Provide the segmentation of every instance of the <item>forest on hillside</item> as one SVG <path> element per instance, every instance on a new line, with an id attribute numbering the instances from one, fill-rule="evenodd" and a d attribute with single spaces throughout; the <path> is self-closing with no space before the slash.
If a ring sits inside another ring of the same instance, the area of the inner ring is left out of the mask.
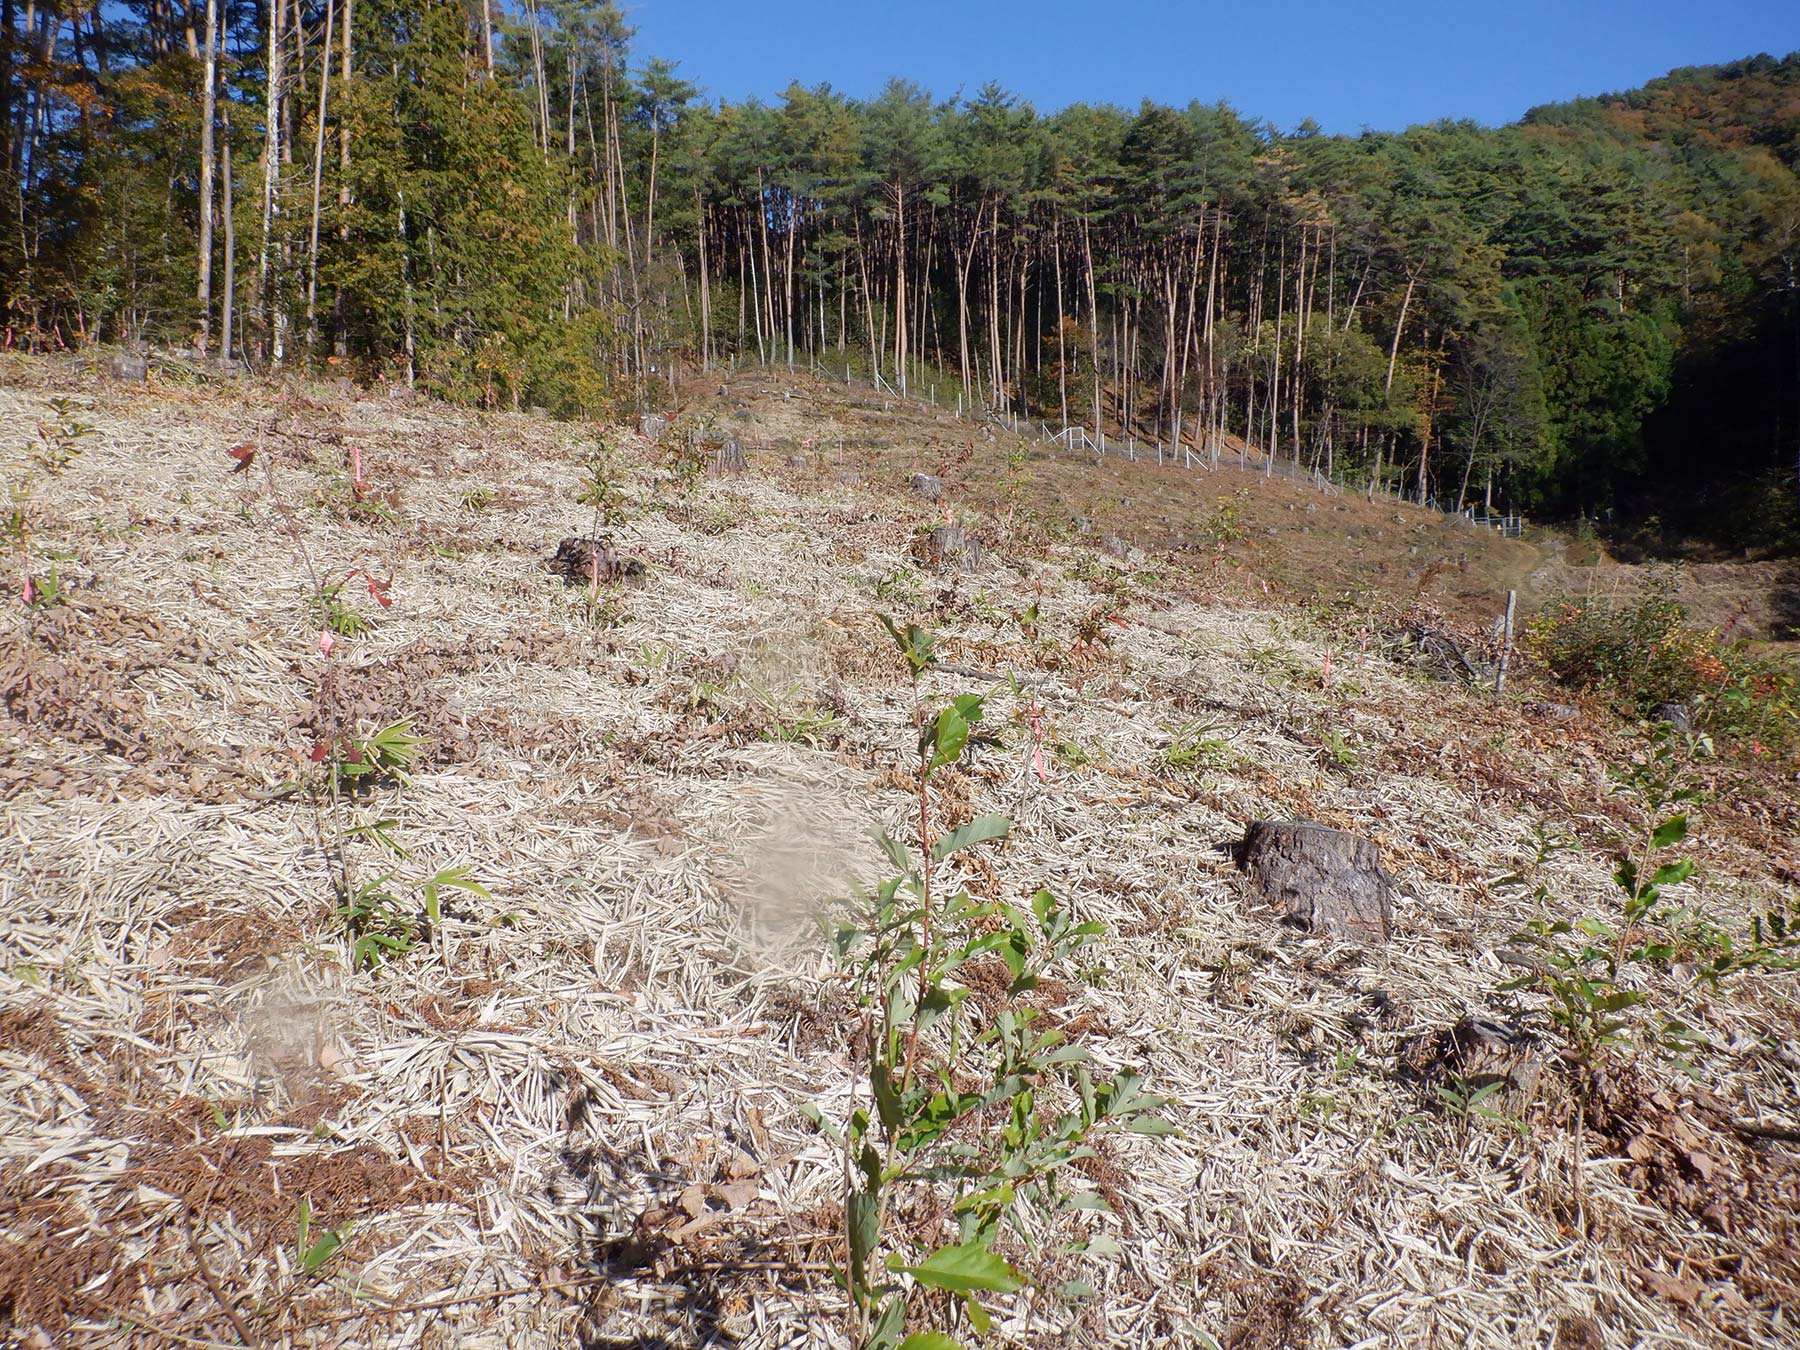
<path id="1" fill-rule="evenodd" d="M 1542 108 L 1499 130 L 1451 122 L 1349 138 L 1266 126 L 1222 104 L 1070 107 L 1046 114 L 996 86 L 945 99 L 898 79 L 869 101 L 793 84 L 773 104 L 711 102 L 668 61 L 640 57 L 620 9 L 606 0 L 0 0 L 0 300 L 13 349 L 149 342 L 267 370 L 295 366 L 412 384 L 457 401 L 597 416 L 666 399 L 679 374 L 741 360 L 856 370 L 970 405 L 1206 448 L 1234 436 L 1271 458 L 1437 500 L 1612 517 L 1654 544 L 1689 537 L 1779 552 L 1800 544 L 1800 54 L 1677 71 L 1634 92 Z"/>

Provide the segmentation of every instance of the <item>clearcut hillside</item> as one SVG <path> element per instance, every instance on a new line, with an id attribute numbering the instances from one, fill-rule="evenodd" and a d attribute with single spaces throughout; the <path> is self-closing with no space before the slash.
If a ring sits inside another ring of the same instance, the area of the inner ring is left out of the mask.
<path id="1" fill-rule="evenodd" d="M 1677 757 L 1682 781 L 1705 789 L 1654 923 L 1600 947 L 1676 935 L 1668 953 L 1626 968 L 1623 1044 L 1582 1060 L 1552 1018 L 1544 954 L 1516 940 L 1533 920 L 1621 923 L 1617 851 L 1641 849 L 1653 812 L 1615 778 L 1650 754 L 1645 729 L 1517 664 L 1503 700 L 1459 677 L 1445 642 L 1479 662 L 1500 597 L 1546 562 L 1550 546 L 1248 472 L 1089 462 L 810 378 L 732 375 L 685 391 L 685 415 L 741 444 L 743 472 L 688 471 L 634 430 L 611 436 L 616 580 L 567 586 L 545 563 L 590 524 L 596 428 L 300 385 L 103 381 L 80 363 L 14 360 L 0 369 L 0 437 L 20 486 L 0 634 L 0 1337 L 17 1346 L 841 1346 L 844 1159 L 801 1107 L 839 1119 L 863 1097 L 861 983 L 829 941 L 856 887 L 886 875 L 871 829 L 911 829 L 917 709 L 986 692 L 985 736 L 940 782 L 934 828 L 1003 812 L 1011 835 L 939 864 L 940 883 L 1015 906 L 1044 886 L 1106 935 L 1023 998 L 1106 1072 L 1142 1071 L 1174 1133 L 1105 1136 L 1070 1175 L 1105 1207 L 1031 1214 L 996 1247 L 1032 1284 L 993 1301 L 988 1346 L 1787 1347 L 1800 1335 L 1800 986 L 1774 968 L 1700 979 L 1723 931 L 1744 952 L 1753 918 L 1792 900 L 1800 873 L 1800 811 L 1792 769 L 1737 755 Z M 1252 820 L 1302 818 L 1365 835 L 1395 880 L 1392 937 L 1353 944 L 1288 926 L 1252 890 L 1229 849 Z M 1520 1058 L 1483 1097 L 1450 1032 L 1472 1016 L 1506 1029 Z M 938 663 L 913 687 L 878 614 L 935 631 Z M 355 772 L 394 727 L 421 740 L 397 775 Z M 1006 983 L 973 969 L 966 985 L 977 1019 L 997 1015 Z M 946 1207 L 896 1213 L 922 1243 L 952 1232 Z M 37 428 L 89 424 L 51 472 Z M 950 523 L 980 549 L 932 562 L 929 532 Z M 1671 1020 L 1691 1030 L 1686 1070 L 1656 1041 Z M 915 494 L 912 473 L 942 477 L 942 502 Z"/>

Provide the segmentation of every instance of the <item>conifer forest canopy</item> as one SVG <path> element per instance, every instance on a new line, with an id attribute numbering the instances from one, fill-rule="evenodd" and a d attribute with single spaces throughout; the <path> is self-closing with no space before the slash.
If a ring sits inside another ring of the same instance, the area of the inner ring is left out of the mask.
<path id="1" fill-rule="evenodd" d="M 1564 515 L 1603 513 L 1735 547 L 1792 551 L 1800 537 L 1800 53 L 1676 71 L 1633 92 L 1543 107 L 1500 129 L 1450 122 L 1354 137 L 1280 131 L 1222 104 L 1070 107 L 1045 115 L 995 85 L 949 100 L 897 79 L 870 101 L 794 84 L 773 103 L 711 103 L 668 62 L 635 52 L 620 8 L 591 0 L 0 0 L 0 302 L 11 347 L 148 342 L 267 369 L 285 365 L 416 384 L 453 400 L 599 416 L 667 398 L 677 376 L 736 360 L 826 367 L 1040 420 L 1199 446 L 1227 438 L 1353 483 L 1379 477 L 1421 497 Z"/>

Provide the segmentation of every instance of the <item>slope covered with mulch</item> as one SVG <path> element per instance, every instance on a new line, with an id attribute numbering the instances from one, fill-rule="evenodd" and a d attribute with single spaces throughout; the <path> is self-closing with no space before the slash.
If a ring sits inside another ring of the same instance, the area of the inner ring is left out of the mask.
<path id="1" fill-rule="evenodd" d="M 100 384 L 73 366 L 14 362 L 0 386 L 0 445 L 23 447 L 60 395 L 95 429 L 60 475 L 25 468 L 29 555 L 12 554 L 0 630 L 0 1327 L 35 1344 L 839 1344 L 840 1160 L 799 1108 L 842 1114 L 855 1094 L 855 987 L 833 961 L 825 927 L 853 881 L 879 875 L 870 827 L 905 828 L 915 703 L 876 613 L 911 617 L 942 634 L 926 697 L 990 690 L 993 731 L 937 803 L 944 822 L 999 810 L 1016 822 L 1007 843 L 945 867 L 978 894 L 1017 900 L 1043 884 L 1110 931 L 1081 967 L 1032 995 L 1107 1068 L 1140 1068 L 1171 1102 L 1174 1137 L 1108 1143 L 1087 1174 L 1110 1203 L 1006 1249 L 1037 1287 L 998 1307 L 992 1343 L 1026 1345 L 1792 1345 L 1800 1287 L 1795 978 L 1748 975 L 1716 994 L 1677 967 L 1658 979 L 1655 1002 L 1709 1036 L 1697 1081 L 1649 1050 L 1614 1071 L 1580 1118 L 1551 1046 L 1537 1093 L 1502 1122 L 1444 1108 L 1432 1070 L 1443 1035 L 1468 1012 L 1545 1025 L 1530 994 L 1507 994 L 1509 938 L 1541 911 L 1520 871 L 1567 917 L 1615 909 L 1612 848 L 1644 822 L 1608 778 L 1639 743 L 1599 707 L 1556 721 L 1532 712 L 1529 674 L 1506 705 L 1385 654 L 1396 614 L 1365 597 L 1300 604 L 1244 563 L 1248 541 L 1099 541 L 992 487 L 1001 448 L 972 455 L 947 508 L 907 493 L 920 454 L 845 412 L 823 440 L 786 425 L 746 442 L 750 469 L 674 494 L 649 443 L 629 441 L 619 467 L 636 507 L 614 542 L 645 569 L 594 597 L 544 565 L 591 517 L 577 501 L 594 435 L 541 420 L 256 387 Z M 1299 816 L 1368 835 L 1396 880 L 1394 937 L 1384 946 L 1346 946 L 1286 928 L 1252 902 L 1226 848 L 1252 819 Z M 1691 840 L 1693 902 L 1733 929 L 1795 883 L 1795 785 L 1709 760 L 1695 770 L 1721 790 Z M 486 893 L 444 892 L 444 914 L 377 970 L 356 969 L 335 885 L 376 881 L 405 898 L 441 869 L 465 867 Z M 404 721 L 426 741 L 406 775 L 332 802 L 319 785 L 343 741 Z M 948 513 L 982 540 L 984 561 L 966 573 L 922 566 L 915 540 Z M 754 426 L 759 390 L 726 390 L 709 415 Z M 321 587 L 357 616 L 321 644 Z M 1090 1264 L 1061 1253 L 1101 1231 L 1122 1255 Z M 1062 462 L 1023 460 L 1025 472 L 1074 492 Z M 1534 827 L 1574 843 L 1532 867 Z"/>

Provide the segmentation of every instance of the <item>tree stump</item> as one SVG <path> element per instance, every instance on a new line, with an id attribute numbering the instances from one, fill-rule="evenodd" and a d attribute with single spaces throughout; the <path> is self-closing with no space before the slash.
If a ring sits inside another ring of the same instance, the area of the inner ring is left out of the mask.
<path id="1" fill-rule="evenodd" d="M 639 425 L 639 433 L 646 439 L 654 443 L 660 440 L 667 428 L 668 423 L 667 418 L 660 414 L 647 414 L 640 418 Z"/>
<path id="2" fill-rule="evenodd" d="M 1424 1070 L 1427 1087 L 1448 1087 L 1456 1094 L 1469 1097 L 1498 1083 L 1498 1089 L 1483 1096 L 1479 1105 L 1504 1115 L 1521 1115 L 1535 1097 L 1542 1070 L 1536 1039 L 1523 1029 L 1469 1013 L 1450 1028 L 1439 1033 Z"/>
<path id="3" fill-rule="evenodd" d="M 1575 720 L 1579 715 L 1579 710 L 1572 705 L 1540 701 L 1532 701 L 1523 705 L 1524 712 L 1551 722 L 1565 722 Z"/>
<path id="4" fill-rule="evenodd" d="M 941 479 L 936 476 L 915 472 L 910 479 L 908 484 L 915 495 L 926 501 L 935 503 L 941 500 L 943 494 Z"/>
<path id="5" fill-rule="evenodd" d="M 735 474 L 745 472 L 747 467 L 745 457 L 739 441 L 732 437 L 724 437 L 718 443 L 714 458 L 714 472 Z"/>
<path id="6" fill-rule="evenodd" d="M 1380 866 L 1377 846 L 1358 836 L 1307 821 L 1276 822 L 1252 821 L 1238 850 L 1238 863 L 1249 876 L 1254 890 L 1289 921 L 1306 930 L 1348 939 L 1384 942 L 1391 931 L 1391 880 Z"/>
<path id="7" fill-rule="evenodd" d="M 565 584 L 570 586 L 642 579 L 645 573 L 644 563 L 636 558 L 621 556 L 614 552 L 611 539 L 603 538 L 597 541 L 580 537 L 566 537 L 560 543 L 554 556 L 545 563 L 546 569 L 563 578 Z"/>
<path id="8" fill-rule="evenodd" d="M 1688 708 L 1684 705 L 1672 703 L 1664 703 L 1656 706 L 1653 715 L 1656 720 L 1669 726 L 1676 732 L 1685 734 L 1692 730 L 1692 716 Z"/>
<path id="9" fill-rule="evenodd" d="M 141 382 L 148 379 L 148 362 L 141 354 L 122 352 L 110 358 L 106 365 L 106 372 L 109 377 L 118 380 Z"/>
<path id="10" fill-rule="evenodd" d="M 981 555 L 981 544 L 962 528 L 955 526 L 939 526 L 917 540 L 914 547 L 914 558 L 921 563 L 934 568 L 953 566 L 971 570 L 979 566 Z"/>

